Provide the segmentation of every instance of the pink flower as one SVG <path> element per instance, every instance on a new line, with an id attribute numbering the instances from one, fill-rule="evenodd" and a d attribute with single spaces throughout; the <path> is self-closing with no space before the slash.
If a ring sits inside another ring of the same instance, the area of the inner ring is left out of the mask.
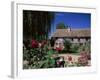
<path id="1" fill-rule="evenodd" d="M 61 62 L 59 61 L 57 61 L 57 63 L 59 66 Z"/>
<path id="2" fill-rule="evenodd" d="M 88 65 L 88 57 L 86 53 L 81 53 L 80 57 L 78 59 L 78 63 L 84 66 Z"/>
<path id="3" fill-rule="evenodd" d="M 68 58 L 68 61 L 72 61 L 72 57 L 70 55 Z"/>

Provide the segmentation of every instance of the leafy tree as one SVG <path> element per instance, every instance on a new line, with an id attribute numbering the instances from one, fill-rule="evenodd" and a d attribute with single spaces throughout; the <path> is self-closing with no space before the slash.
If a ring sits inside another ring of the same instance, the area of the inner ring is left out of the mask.
<path id="1" fill-rule="evenodd" d="M 66 29 L 66 27 L 64 23 L 58 23 L 56 27 L 58 29 Z"/>

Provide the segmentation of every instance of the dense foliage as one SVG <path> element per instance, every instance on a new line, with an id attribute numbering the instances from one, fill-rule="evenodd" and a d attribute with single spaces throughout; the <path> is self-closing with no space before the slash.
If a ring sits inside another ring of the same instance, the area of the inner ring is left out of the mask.
<path id="1" fill-rule="evenodd" d="M 42 42 L 40 47 L 38 44 L 38 48 L 35 43 L 34 45 L 32 41 L 32 46 L 29 50 L 24 48 L 23 53 L 23 60 L 28 62 L 25 64 L 24 64 L 23 68 L 50 68 L 55 67 L 55 57 L 52 56 L 52 54 L 57 54 L 57 51 L 52 49 L 51 48 L 49 45 L 49 43 L 44 45 L 43 46 Z M 57 55 L 56 56 L 57 58 Z"/>
<path id="2" fill-rule="evenodd" d="M 48 37 L 48 35 L 51 29 L 51 23 L 53 22 L 54 18 L 54 13 L 53 12 L 41 11 L 35 11 L 27 10 L 23 10 L 23 35 L 25 39 L 33 39 L 34 38 L 38 40 L 45 39 L 49 38 Z M 45 35 L 45 37 L 41 37 L 44 36 Z"/>

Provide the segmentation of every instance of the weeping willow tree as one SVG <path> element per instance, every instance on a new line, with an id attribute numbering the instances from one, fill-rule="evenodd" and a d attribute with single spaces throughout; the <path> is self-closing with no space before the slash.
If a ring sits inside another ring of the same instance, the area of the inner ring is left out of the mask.
<path id="1" fill-rule="evenodd" d="M 31 39 L 36 38 L 34 39 L 39 39 L 39 37 L 40 35 L 42 39 L 47 39 L 48 37 L 48 35 L 51 29 L 51 23 L 53 22 L 54 18 L 54 13 L 52 12 L 41 11 L 37 11 L 23 10 L 23 39 Z"/>

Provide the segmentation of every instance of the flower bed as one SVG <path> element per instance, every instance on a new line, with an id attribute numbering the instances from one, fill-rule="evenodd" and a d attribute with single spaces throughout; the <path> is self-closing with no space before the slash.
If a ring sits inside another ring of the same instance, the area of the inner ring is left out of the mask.
<path id="1" fill-rule="evenodd" d="M 32 69 L 45 68 L 49 68 L 64 67 L 71 67 L 78 66 L 76 67 L 83 66 L 88 66 L 92 65 L 90 63 L 91 57 L 90 59 L 90 54 L 88 54 L 85 52 L 79 54 L 79 52 L 76 56 L 74 53 L 70 53 L 62 54 L 63 49 L 62 49 L 58 47 L 54 49 L 52 49 L 54 48 L 50 46 L 50 42 L 45 40 L 41 41 L 38 41 L 33 39 L 33 40 L 29 42 L 29 45 L 27 45 L 28 47 L 23 48 L 23 69 L 27 69 L 31 68 Z"/>

